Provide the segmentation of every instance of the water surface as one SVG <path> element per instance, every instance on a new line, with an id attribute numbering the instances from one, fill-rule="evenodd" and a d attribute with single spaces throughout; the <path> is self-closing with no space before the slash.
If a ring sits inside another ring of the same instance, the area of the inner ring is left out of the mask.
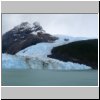
<path id="1" fill-rule="evenodd" d="M 73 71 L 64 71 L 48 70 L 41 70 L 25 69 L 19 69 L 21 70 L 15 69 L 2 69 L 2 86 L 97 86 L 98 84 L 98 71 L 96 70 L 89 70 Z"/>

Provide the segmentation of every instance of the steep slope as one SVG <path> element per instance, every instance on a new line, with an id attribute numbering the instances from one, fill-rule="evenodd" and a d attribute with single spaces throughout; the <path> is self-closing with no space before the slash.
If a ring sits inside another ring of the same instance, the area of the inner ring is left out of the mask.
<path id="1" fill-rule="evenodd" d="M 53 48 L 52 53 L 53 54 L 47 56 L 53 58 L 58 59 L 64 61 L 70 61 L 82 64 L 85 64 L 92 67 L 94 69 L 98 69 L 98 40 L 96 39 L 92 39 L 90 40 L 78 41 L 67 44 Z"/>
<path id="2" fill-rule="evenodd" d="M 2 37 L 2 52 L 5 53 L 14 54 L 23 49 L 29 46 L 34 45 L 41 42 L 52 42 L 58 39 L 58 38 L 51 35 L 45 32 L 38 22 L 34 22 L 33 25 L 31 25 L 27 22 L 24 22 L 19 25 L 15 27 L 9 31 L 5 33 Z"/>

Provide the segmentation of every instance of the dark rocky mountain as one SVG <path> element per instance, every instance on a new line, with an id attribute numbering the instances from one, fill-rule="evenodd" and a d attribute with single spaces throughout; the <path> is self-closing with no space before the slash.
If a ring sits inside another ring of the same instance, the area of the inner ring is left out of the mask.
<path id="1" fill-rule="evenodd" d="M 5 53 L 14 54 L 23 49 L 29 46 L 34 45 L 41 42 L 52 42 L 58 39 L 58 38 L 51 35 L 45 32 L 42 27 L 38 22 L 34 22 L 33 25 L 31 25 L 27 22 L 24 22 L 19 25 L 15 27 L 9 31 L 5 33 L 2 37 L 2 52 Z"/>
<path id="2" fill-rule="evenodd" d="M 98 69 L 98 40 L 96 39 L 89 39 L 91 40 L 86 40 L 78 41 L 67 44 L 53 48 L 52 53 L 52 55 L 49 55 L 47 56 L 53 58 L 58 59 L 64 61 L 70 61 L 82 64 L 85 64 L 92 67 L 94 69 Z"/>

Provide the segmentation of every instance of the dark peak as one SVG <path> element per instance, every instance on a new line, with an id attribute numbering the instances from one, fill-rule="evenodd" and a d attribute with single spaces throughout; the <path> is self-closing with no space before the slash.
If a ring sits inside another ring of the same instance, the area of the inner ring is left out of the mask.
<path id="1" fill-rule="evenodd" d="M 38 22 L 34 22 L 33 25 L 29 24 L 28 22 L 24 22 L 19 25 L 15 27 L 11 30 L 5 33 L 2 38 L 2 50 L 3 48 L 2 52 L 5 53 L 5 52 L 10 54 L 14 54 L 23 49 L 28 47 L 29 46 L 34 45 L 41 42 L 52 42 L 58 39 L 58 38 L 48 34 L 44 31 L 42 27 Z"/>
<path id="2" fill-rule="evenodd" d="M 33 23 L 33 26 L 36 27 L 41 26 L 39 22 L 37 22 L 37 21 Z"/>
<path id="3" fill-rule="evenodd" d="M 30 23 L 26 22 L 22 22 L 21 24 L 16 26 L 11 30 L 13 33 L 17 33 L 18 34 L 22 32 L 27 32 L 28 34 L 32 32 L 36 32 L 39 33 L 37 32 L 45 33 L 45 31 L 44 31 L 42 26 L 41 26 L 39 22 L 34 22 L 32 26 Z"/>
<path id="4" fill-rule="evenodd" d="M 17 32 L 16 33 L 25 31 L 30 30 L 31 32 L 32 27 L 30 26 L 32 25 L 27 22 L 23 22 L 19 25 L 15 26 L 12 30 L 13 31 Z"/>
<path id="5" fill-rule="evenodd" d="M 45 33 L 45 31 L 44 31 L 42 26 L 41 26 L 39 22 L 34 22 L 33 25 L 33 31 L 37 32 L 38 34 L 38 32 Z"/>
<path id="6" fill-rule="evenodd" d="M 25 26 L 29 24 L 28 22 L 25 22 L 21 23 L 21 26 Z"/>

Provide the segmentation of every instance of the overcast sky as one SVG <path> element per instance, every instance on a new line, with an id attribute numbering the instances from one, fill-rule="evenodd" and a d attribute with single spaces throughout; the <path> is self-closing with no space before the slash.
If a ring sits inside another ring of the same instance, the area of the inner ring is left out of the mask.
<path id="1" fill-rule="evenodd" d="M 34 21 L 38 21 L 41 24 L 43 28 L 47 33 L 54 34 L 73 36 L 78 37 L 76 36 L 81 37 L 97 38 L 98 36 L 98 15 L 96 14 L 2 14 L 2 34 L 3 34 L 22 22 L 26 22 L 28 21 L 31 25 Z"/>

